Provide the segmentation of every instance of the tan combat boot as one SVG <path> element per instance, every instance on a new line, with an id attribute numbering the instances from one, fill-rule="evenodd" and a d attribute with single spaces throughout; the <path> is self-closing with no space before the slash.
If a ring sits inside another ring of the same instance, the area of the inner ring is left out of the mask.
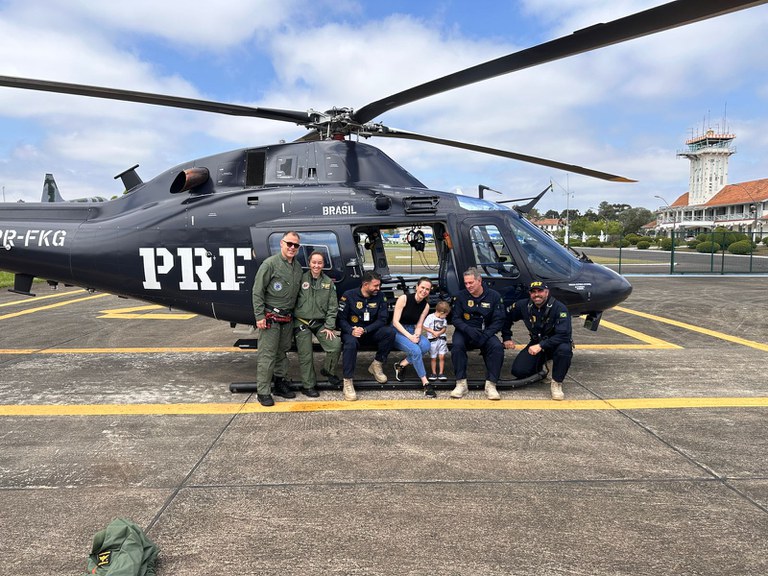
<path id="1" fill-rule="evenodd" d="M 551 383 L 551 396 L 553 400 L 564 400 L 564 394 L 562 388 L 562 382 L 557 382 L 553 380 Z"/>
<path id="2" fill-rule="evenodd" d="M 353 401 L 357 400 L 356 392 L 353 383 L 353 379 L 349 378 L 343 378 L 343 391 L 344 399 L 348 401 Z"/>
<path id="3" fill-rule="evenodd" d="M 486 380 L 485 383 L 485 391 L 486 395 L 489 400 L 500 400 L 501 398 L 496 388 L 496 384 L 490 381 Z"/>
<path id="4" fill-rule="evenodd" d="M 383 371 L 382 362 L 374 360 L 369 367 L 368 370 L 374 377 L 378 383 L 383 384 L 387 382 L 387 378 Z"/>
<path id="5" fill-rule="evenodd" d="M 461 398 L 468 393 L 468 387 L 466 379 L 460 379 L 456 381 L 455 389 L 450 393 L 450 397 L 455 398 Z"/>

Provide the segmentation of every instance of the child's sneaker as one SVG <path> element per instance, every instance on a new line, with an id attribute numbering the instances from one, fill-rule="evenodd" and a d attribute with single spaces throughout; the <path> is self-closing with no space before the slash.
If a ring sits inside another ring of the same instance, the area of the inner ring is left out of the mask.
<path id="1" fill-rule="evenodd" d="M 442 373 L 438 375 L 437 378 L 440 381 L 447 381 L 447 377 L 443 374 Z"/>
<path id="2" fill-rule="evenodd" d="M 431 381 L 436 381 L 438 378 L 437 374 L 433 373 L 432 373 L 428 376 L 428 380 Z"/>

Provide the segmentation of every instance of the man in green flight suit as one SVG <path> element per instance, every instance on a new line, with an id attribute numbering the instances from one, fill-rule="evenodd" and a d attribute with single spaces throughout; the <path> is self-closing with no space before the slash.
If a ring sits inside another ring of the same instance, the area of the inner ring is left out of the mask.
<path id="1" fill-rule="evenodd" d="M 252 299 L 256 325 L 259 330 L 257 377 L 257 400 L 264 406 L 274 406 L 274 400 L 271 393 L 272 376 L 277 374 L 275 381 L 275 394 L 287 398 L 295 398 L 295 394 L 290 388 L 285 378 L 287 374 L 287 353 L 291 347 L 293 332 L 293 313 L 301 283 L 302 269 L 295 257 L 300 247 L 300 237 L 295 231 L 285 232 L 280 242 L 280 253 L 266 258 L 262 263 L 255 276 L 252 293 Z"/>
<path id="2" fill-rule="evenodd" d="M 294 316 L 294 330 L 299 359 L 302 381 L 302 393 L 310 397 L 318 397 L 319 393 L 316 388 L 317 381 L 315 371 L 312 339 L 313 333 L 326 354 L 321 374 L 327 377 L 330 384 L 336 386 L 340 385 L 341 381 L 335 374 L 341 351 L 341 341 L 334 332 L 338 307 L 338 302 L 336 290 L 333 280 L 323 273 L 325 262 L 323 253 L 314 250 L 309 257 L 309 270 L 302 276 L 299 294 Z"/>

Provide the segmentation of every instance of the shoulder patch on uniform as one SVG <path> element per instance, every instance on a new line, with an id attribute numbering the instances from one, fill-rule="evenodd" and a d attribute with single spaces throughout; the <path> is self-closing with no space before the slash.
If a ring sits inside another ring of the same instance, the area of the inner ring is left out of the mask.
<path id="1" fill-rule="evenodd" d="M 109 565 L 111 561 L 111 557 L 112 551 L 108 549 L 107 551 L 99 552 L 97 557 L 98 561 L 97 565 L 98 567 L 105 566 Z"/>
<path id="2" fill-rule="evenodd" d="M 566 318 L 567 316 L 567 312 L 561 312 L 560 314 L 560 318 Z"/>

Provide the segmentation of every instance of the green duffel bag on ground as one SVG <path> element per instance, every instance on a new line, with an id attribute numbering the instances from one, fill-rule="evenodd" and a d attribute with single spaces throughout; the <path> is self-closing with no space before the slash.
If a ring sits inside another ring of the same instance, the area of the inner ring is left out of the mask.
<path id="1" fill-rule="evenodd" d="M 143 530 L 132 521 L 118 517 L 110 523 L 105 529 L 98 532 L 94 537 L 86 574 L 101 576 L 155 576 L 155 563 L 158 552 L 157 546 L 144 534 Z"/>

